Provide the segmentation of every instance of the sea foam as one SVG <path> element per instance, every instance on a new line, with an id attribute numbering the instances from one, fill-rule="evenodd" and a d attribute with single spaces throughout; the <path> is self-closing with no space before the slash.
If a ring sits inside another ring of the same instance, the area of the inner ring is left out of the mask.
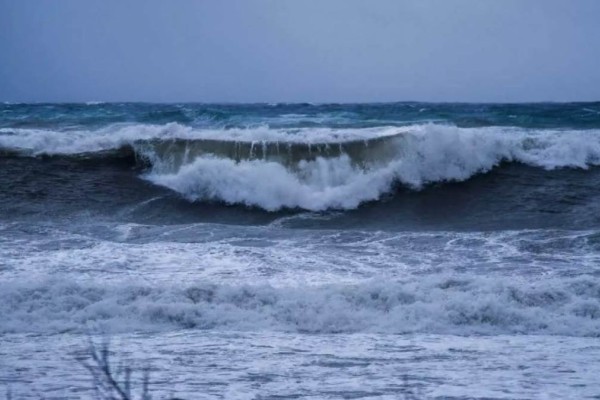
<path id="1" fill-rule="evenodd" d="M 376 128 L 350 129 L 317 128 L 273 129 L 266 126 L 243 129 L 199 129 L 172 123 L 164 125 L 116 125 L 97 131 L 69 131 L 59 132 L 24 129 L 0 129 L 0 147 L 27 155 L 72 155 L 107 151 L 129 146 L 139 157 L 150 161 L 151 166 L 142 176 L 155 184 L 168 187 L 191 200 L 213 200 L 259 207 L 272 211 L 284 208 L 300 208 L 315 211 L 329 209 L 352 209 L 367 201 L 377 200 L 400 184 L 417 190 L 430 183 L 465 180 L 476 174 L 489 171 L 503 162 L 517 162 L 546 169 L 565 168 L 586 168 L 600 164 L 600 130 L 542 130 L 500 127 L 468 128 L 429 124 L 400 127 L 387 126 Z"/>
<path id="2" fill-rule="evenodd" d="M 144 176 L 152 182 L 171 188 L 191 200 L 209 199 L 260 207 L 271 211 L 286 207 L 317 211 L 328 209 L 351 209 L 366 201 L 377 200 L 399 183 L 417 190 L 430 183 L 449 181 L 463 181 L 476 174 L 488 171 L 503 162 L 518 162 L 547 169 L 564 168 L 586 168 L 600 163 L 600 132 L 594 131 L 530 131 L 490 129 L 466 129 L 431 125 L 415 127 L 412 131 L 393 136 L 387 142 L 387 153 L 391 147 L 395 157 L 381 157 L 381 161 L 356 166 L 351 156 L 323 157 L 301 161 L 290 167 L 274 161 L 256 159 L 240 161 L 208 155 L 199 156 L 172 171 L 159 161 L 155 162 L 152 171 Z"/>
<path id="3" fill-rule="evenodd" d="M 191 284 L 182 287 L 78 283 L 55 279 L 35 283 L 14 281 L 9 284 L 0 284 L 0 332 L 6 333 L 83 331 L 94 330 L 109 332 L 191 329 L 309 332 L 316 333 L 347 333 L 358 332 L 466 334 L 553 334 L 571 336 L 600 336 L 600 287 L 597 280 L 591 276 L 572 278 L 542 278 L 533 283 L 509 277 L 489 277 L 426 275 L 404 281 L 373 281 L 352 285 L 330 285 L 274 288 L 270 286 L 232 286 L 203 283 Z"/>

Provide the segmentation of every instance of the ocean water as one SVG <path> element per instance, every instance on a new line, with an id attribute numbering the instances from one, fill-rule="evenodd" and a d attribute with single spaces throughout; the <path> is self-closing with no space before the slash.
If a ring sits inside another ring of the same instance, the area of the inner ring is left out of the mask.
<path id="1" fill-rule="evenodd" d="M 600 398 L 600 103 L 494 105 L 490 104 L 263 104 L 247 105 L 91 103 L 87 104 L 0 104 L 0 384 L 16 398 L 93 399 L 93 380 L 77 360 L 86 356 L 89 343 L 110 340 L 114 359 L 134 367 L 133 383 L 139 386 L 143 370 L 149 367 L 152 396 L 212 399 L 517 399 Z"/>

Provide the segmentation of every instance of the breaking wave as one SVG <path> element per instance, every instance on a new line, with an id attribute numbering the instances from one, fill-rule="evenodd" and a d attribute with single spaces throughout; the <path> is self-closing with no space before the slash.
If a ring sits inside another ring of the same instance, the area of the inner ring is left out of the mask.
<path id="1" fill-rule="evenodd" d="M 301 208 L 315 211 L 329 209 L 352 209 L 367 201 L 376 200 L 399 184 L 418 189 L 430 183 L 465 180 L 476 174 L 488 171 L 504 162 L 517 162 L 546 169 L 565 168 L 586 168 L 600 164 L 600 130 L 539 130 L 500 127 L 466 128 L 429 124 L 412 126 L 346 129 L 320 128 L 274 129 L 265 126 L 243 129 L 199 129 L 172 123 L 165 125 L 118 125 L 96 131 L 51 131 L 24 129 L 0 129 L 0 153 L 32 156 L 111 157 L 132 157 L 149 165 L 142 176 L 153 183 L 167 187 L 192 200 L 213 200 L 259 207 L 272 211 L 284 208 Z"/>
<path id="2" fill-rule="evenodd" d="M 304 287 L 276 288 L 269 286 L 228 286 L 209 284 L 198 284 L 185 287 L 113 286 L 85 284 L 56 280 L 37 283 L 15 282 L 0 284 L 0 333 L 42 332 L 47 333 L 94 330 L 109 332 L 187 329 L 267 330 L 318 333 L 348 333 L 357 332 L 466 334 L 541 334 L 600 337 L 600 286 L 597 279 L 591 276 L 572 278 L 545 278 L 533 283 L 508 277 L 423 276 L 406 282 L 373 282 L 350 286 L 337 285 Z"/>

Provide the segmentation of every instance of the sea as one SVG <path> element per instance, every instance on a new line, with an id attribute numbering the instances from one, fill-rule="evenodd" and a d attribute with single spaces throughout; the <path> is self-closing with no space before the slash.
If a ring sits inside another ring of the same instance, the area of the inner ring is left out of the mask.
<path id="1" fill-rule="evenodd" d="M 133 399 L 139 397 L 145 380 L 154 399 L 600 399 L 600 103 L 472 104 L 403 102 L 378 104 L 164 104 L 91 102 L 78 104 L 0 104 L 0 396 L 16 399 L 98 399 L 97 382 L 88 369 L 93 351 L 106 348 L 118 382 L 129 380 Z"/>

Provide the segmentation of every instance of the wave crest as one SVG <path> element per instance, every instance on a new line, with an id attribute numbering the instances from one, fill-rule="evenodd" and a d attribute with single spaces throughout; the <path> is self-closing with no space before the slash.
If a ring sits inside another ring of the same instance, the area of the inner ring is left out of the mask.
<path id="1" fill-rule="evenodd" d="M 376 200 L 399 184 L 418 189 L 430 183 L 465 180 L 476 174 L 488 171 L 503 162 L 517 162 L 548 169 L 567 167 L 584 168 L 600 164 L 600 131 L 532 130 L 496 127 L 478 128 L 462 128 L 430 124 L 413 126 L 352 129 L 315 128 L 271 129 L 265 126 L 245 129 L 196 129 L 173 123 L 160 126 L 152 125 L 115 126 L 98 131 L 55 132 L 35 130 L 0 130 L 0 147 L 5 153 L 18 152 L 28 155 L 82 155 L 117 156 L 130 155 L 149 161 L 150 168 L 143 176 L 150 181 L 174 190 L 191 200 L 209 199 L 276 210 L 285 207 L 312 210 L 351 209 L 366 201 Z"/>
<path id="2" fill-rule="evenodd" d="M 367 201 L 372 201 L 393 190 L 394 185 L 401 184 L 417 190 L 430 183 L 450 181 L 463 181 L 478 173 L 486 172 L 503 162 L 518 162 L 548 169 L 565 167 L 586 168 L 600 163 L 600 136 L 598 132 L 532 132 L 483 129 L 464 129 L 429 125 L 416 127 L 413 131 L 371 140 L 364 143 L 353 142 L 353 146 L 334 155 L 323 154 L 298 160 L 291 157 L 284 163 L 267 157 L 242 159 L 216 157 L 211 154 L 192 157 L 188 162 L 167 160 L 163 157 L 154 157 L 152 171 L 144 176 L 151 181 L 177 191 L 190 200 L 208 199 L 259 207 L 272 211 L 282 208 L 301 208 L 314 211 L 329 209 L 352 209 Z"/>

